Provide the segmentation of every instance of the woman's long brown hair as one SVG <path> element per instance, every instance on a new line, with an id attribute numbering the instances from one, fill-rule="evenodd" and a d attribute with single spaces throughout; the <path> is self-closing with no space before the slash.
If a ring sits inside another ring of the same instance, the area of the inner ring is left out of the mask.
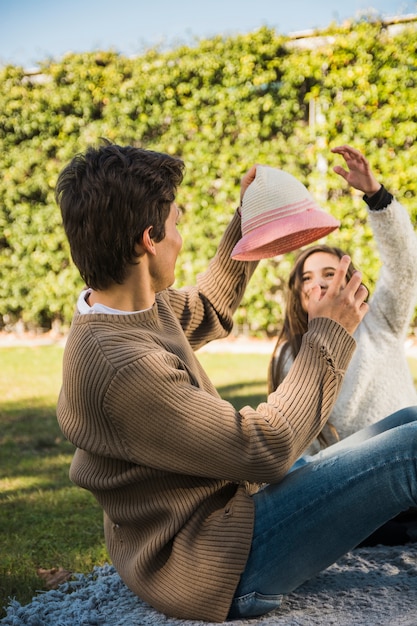
<path id="1" fill-rule="evenodd" d="M 308 315 L 302 307 L 301 294 L 303 282 L 304 264 L 307 258 L 316 253 L 321 252 L 332 254 L 340 259 L 346 253 L 337 247 L 333 247 L 323 244 L 309 247 L 299 254 L 291 271 L 288 282 L 287 300 L 284 321 L 281 331 L 278 336 L 269 364 L 268 373 L 268 394 L 276 389 L 285 377 L 284 370 L 284 365 L 289 353 L 294 360 L 301 347 L 302 338 L 308 328 Z M 345 276 L 349 281 L 355 270 L 355 268 L 351 262 Z M 328 442 L 324 434 L 320 433 L 318 438 L 322 447 L 326 447 Z M 328 421 L 327 425 L 338 440 L 337 430 Z M 278 359 L 274 358 L 279 350 Z"/>

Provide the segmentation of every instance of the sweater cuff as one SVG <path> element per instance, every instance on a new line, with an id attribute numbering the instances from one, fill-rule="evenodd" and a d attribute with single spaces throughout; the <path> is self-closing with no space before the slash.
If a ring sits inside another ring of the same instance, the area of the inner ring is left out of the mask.
<path id="1" fill-rule="evenodd" d="M 342 371 L 346 371 L 356 346 L 356 340 L 346 330 L 343 326 L 330 318 L 319 317 L 310 320 L 307 333 L 304 336 L 305 340 L 316 342 L 327 354 L 332 355 L 336 369 Z"/>
<path id="2" fill-rule="evenodd" d="M 369 198 L 366 194 L 362 197 L 367 204 L 370 210 L 374 211 L 378 211 L 383 209 L 387 207 L 391 203 L 393 199 L 393 195 L 387 191 L 383 185 L 377 193 L 370 197 Z"/>

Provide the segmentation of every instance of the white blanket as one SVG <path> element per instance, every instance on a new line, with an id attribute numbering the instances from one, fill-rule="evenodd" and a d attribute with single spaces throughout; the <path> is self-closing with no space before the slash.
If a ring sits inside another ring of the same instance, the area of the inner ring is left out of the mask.
<path id="1" fill-rule="evenodd" d="M 260 618 L 227 622 L 228 626 L 356 626 L 417 626 L 417 542 L 406 546 L 390 547 L 381 546 L 358 549 L 346 555 L 335 564 L 288 596 L 279 610 Z M 89 576 L 77 575 L 76 580 L 63 584 L 56 590 L 49 591 L 35 596 L 30 604 L 23 607 L 13 599 L 7 608 L 7 616 L 0 621 L 3 626 L 214 626 L 206 622 L 177 620 L 160 614 L 140 600 L 125 586 L 111 565 L 96 568 Z"/>

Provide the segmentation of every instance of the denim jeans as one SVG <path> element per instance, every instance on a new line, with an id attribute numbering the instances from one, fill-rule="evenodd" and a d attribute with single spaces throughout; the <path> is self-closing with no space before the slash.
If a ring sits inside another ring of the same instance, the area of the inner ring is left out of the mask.
<path id="1" fill-rule="evenodd" d="M 255 521 L 251 550 L 232 603 L 229 619 L 258 616 L 274 610 L 280 605 L 283 595 L 289 593 L 330 565 L 365 539 L 379 527 L 402 511 L 417 506 L 417 407 L 411 407 L 397 412 L 314 455 L 306 458 L 304 463 L 287 474 L 281 482 L 268 485 L 254 495 Z"/>

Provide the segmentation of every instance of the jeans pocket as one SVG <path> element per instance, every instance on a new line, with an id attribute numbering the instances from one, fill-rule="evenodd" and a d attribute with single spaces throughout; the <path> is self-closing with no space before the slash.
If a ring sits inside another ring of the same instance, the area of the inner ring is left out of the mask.
<path id="1" fill-rule="evenodd" d="M 261 616 L 274 610 L 280 606 L 282 601 L 283 596 L 282 594 L 270 595 L 266 595 L 256 592 L 251 592 L 251 593 L 240 596 L 234 598 L 228 615 L 228 619 L 232 619 L 254 617 Z"/>

